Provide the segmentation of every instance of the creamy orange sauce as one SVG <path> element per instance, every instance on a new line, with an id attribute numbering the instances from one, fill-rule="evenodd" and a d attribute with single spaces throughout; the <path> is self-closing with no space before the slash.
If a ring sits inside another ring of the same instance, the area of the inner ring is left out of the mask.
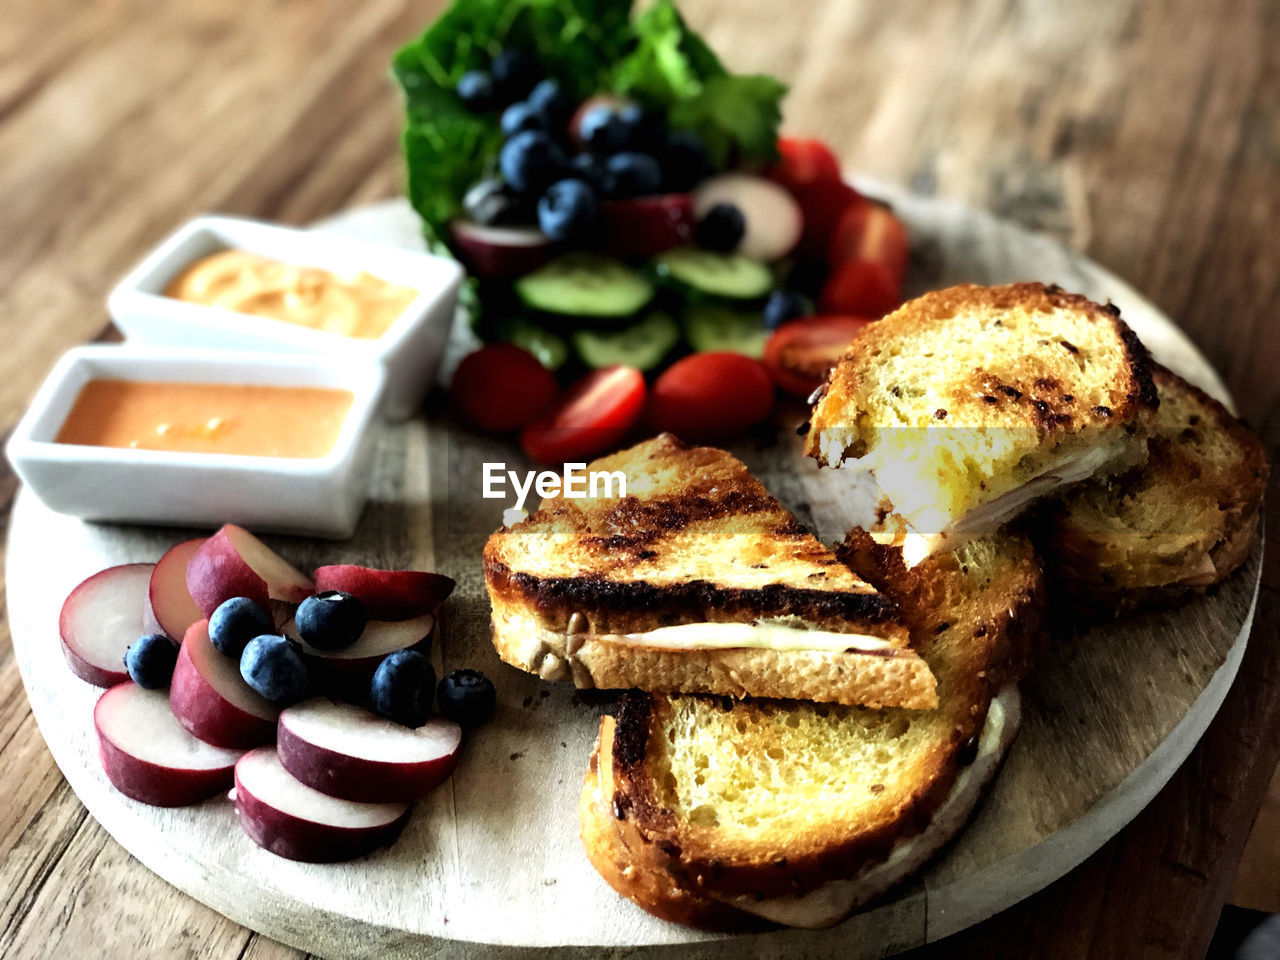
<path id="1" fill-rule="evenodd" d="M 333 449 L 354 398 L 352 392 L 336 389 L 98 379 L 84 384 L 55 439 L 59 443 L 162 451 L 321 459 Z"/>
<path id="2" fill-rule="evenodd" d="M 376 339 L 382 336 L 420 292 L 414 289 L 390 283 L 364 272 L 341 276 L 326 270 L 284 263 L 239 250 L 227 250 L 199 259 L 187 267 L 167 287 L 164 295 L 185 301 L 227 309 L 357 339 Z"/>

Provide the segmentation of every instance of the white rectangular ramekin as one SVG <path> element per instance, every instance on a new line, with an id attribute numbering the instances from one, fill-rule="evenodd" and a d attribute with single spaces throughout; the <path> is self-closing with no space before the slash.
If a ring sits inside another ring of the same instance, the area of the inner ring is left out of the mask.
<path id="1" fill-rule="evenodd" d="M 376 360 L 386 365 L 388 376 L 383 413 L 392 419 L 404 419 L 417 410 L 435 375 L 451 327 L 463 273 L 458 263 L 445 257 L 349 238 L 327 231 L 301 230 L 258 221 L 221 216 L 200 216 L 171 234 L 115 287 L 107 301 L 113 319 L 131 341 L 164 346 L 260 350 Z M 220 308 L 182 301 L 163 295 L 167 286 L 179 272 L 200 258 L 225 249 L 239 249 L 287 263 L 324 269 L 342 275 L 359 271 L 421 291 L 383 336 L 375 340 L 357 339 Z"/>
<path id="2" fill-rule="evenodd" d="M 12 435 L 5 451 L 17 474 L 50 509 L 87 520 L 207 526 L 235 523 L 256 530 L 342 539 L 352 535 L 367 498 L 377 410 L 385 384 L 385 370 L 378 362 L 328 359 L 320 356 L 288 357 L 271 353 L 150 348 L 127 345 L 77 347 L 60 358 Z M 308 459 L 157 451 L 66 444 L 54 441 L 84 383 L 96 379 L 337 388 L 351 391 L 354 399 L 333 449 L 324 458 Z"/>

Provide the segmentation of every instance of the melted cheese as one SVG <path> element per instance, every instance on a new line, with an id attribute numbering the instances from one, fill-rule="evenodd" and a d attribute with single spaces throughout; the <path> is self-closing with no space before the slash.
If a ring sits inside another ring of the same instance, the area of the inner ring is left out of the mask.
<path id="1" fill-rule="evenodd" d="M 731 622 L 692 623 L 663 627 L 640 633 L 609 636 L 610 641 L 646 647 L 680 651 L 748 648 L 779 651 L 876 652 L 895 649 L 894 644 L 884 638 L 855 633 L 841 633 L 812 629 L 785 621 Z"/>

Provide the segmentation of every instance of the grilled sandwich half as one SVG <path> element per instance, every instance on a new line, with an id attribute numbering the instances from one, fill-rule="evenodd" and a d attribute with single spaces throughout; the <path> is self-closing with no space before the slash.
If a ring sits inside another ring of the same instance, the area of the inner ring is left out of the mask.
<path id="1" fill-rule="evenodd" d="M 763 701 L 730 702 L 704 697 L 627 694 L 616 716 L 604 718 L 580 798 L 581 830 L 588 858 L 611 886 L 660 918 L 715 929 L 746 929 L 764 922 L 810 927 L 833 925 L 916 870 L 964 825 L 1016 734 L 1020 717 L 1017 688 L 1043 615 L 1044 580 L 1040 561 L 1028 538 L 1010 533 L 971 540 L 958 551 L 935 555 L 908 572 L 898 552 L 857 531 L 848 538 L 841 556 L 900 603 L 939 684 L 937 710 L 871 709 Z"/>
<path id="2" fill-rule="evenodd" d="M 773 499 L 740 461 L 720 449 L 687 446 L 667 434 L 590 464 L 588 470 L 623 473 L 627 496 L 544 500 L 536 515 L 493 534 L 484 549 L 485 576 L 492 607 L 493 644 L 503 661 L 548 679 L 572 680 L 578 687 L 803 699 L 837 703 L 931 708 L 937 704 L 934 675 L 913 649 L 895 603 L 853 573 Z"/>
<path id="3" fill-rule="evenodd" d="M 893 509 L 917 536 L 908 544 L 909 558 L 956 547 L 965 537 L 994 531 L 1038 498 L 1095 475 L 1107 475 L 1142 463 L 1157 404 L 1146 350 L 1112 305 L 1102 306 L 1052 286 L 1030 283 L 995 287 L 964 285 L 921 296 L 868 328 L 853 341 L 812 412 L 805 451 L 826 466 L 848 465 L 872 474 Z"/>
<path id="4" fill-rule="evenodd" d="M 1268 473 L 1261 445 L 1250 429 L 1214 399 L 1158 364 L 1153 373 L 1161 402 L 1145 467 L 1121 475 L 1080 485 L 1047 510 L 1047 559 L 1054 574 L 1053 582 L 1066 588 L 1078 604 L 1097 612 L 1119 613 L 1170 604 L 1216 584 L 1236 570 L 1248 558 L 1258 526 L 1258 516 Z"/>

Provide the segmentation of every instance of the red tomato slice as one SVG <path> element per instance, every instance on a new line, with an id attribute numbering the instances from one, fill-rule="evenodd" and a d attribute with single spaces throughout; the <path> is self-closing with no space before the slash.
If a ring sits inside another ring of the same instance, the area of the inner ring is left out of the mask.
<path id="1" fill-rule="evenodd" d="M 644 409 L 646 387 L 641 371 L 625 366 L 613 366 L 594 371 L 578 380 L 548 409 L 525 427 L 520 436 L 521 447 L 535 460 L 549 464 L 582 461 L 616 446 L 640 417 Z"/>
<path id="2" fill-rule="evenodd" d="M 848 207 L 835 225 L 829 244 L 827 256 L 828 263 L 833 267 L 848 260 L 863 260 L 881 263 L 888 267 L 900 282 L 905 274 L 909 252 L 909 242 L 905 226 L 887 207 L 869 201 Z"/>
<path id="3" fill-rule="evenodd" d="M 527 351 L 510 344 L 494 344 L 480 348 L 464 358 L 455 371 L 451 385 L 451 396 L 454 407 L 463 420 L 481 432 L 504 433 L 523 427 L 553 400 L 559 390 L 554 375 Z"/>
<path id="4" fill-rule="evenodd" d="M 820 180 L 840 180 L 839 163 L 832 150 L 824 143 L 815 139 L 780 137 L 776 143 L 781 158 L 768 169 L 767 176 L 792 190 L 804 184 Z"/>
<path id="5" fill-rule="evenodd" d="M 825 313 L 844 314 L 880 318 L 900 304 L 900 280 L 889 267 L 882 263 L 863 260 L 848 260 L 833 267 L 820 293 L 819 310 Z"/>
<path id="6" fill-rule="evenodd" d="M 793 188 L 793 193 L 803 213 L 804 229 L 797 251 L 803 258 L 820 260 L 826 257 L 833 229 L 843 213 L 852 206 L 865 200 L 852 186 L 838 180 L 818 180 Z"/>
<path id="7" fill-rule="evenodd" d="M 820 316 L 786 323 L 779 327 L 766 344 L 764 363 L 775 383 L 785 392 L 803 399 L 812 394 L 822 383 L 856 336 L 874 321 L 854 316 Z"/>
<path id="8" fill-rule="evenodd" d="M 708 352 L 689 356 L 675 363 L 657 379 L 652 389 L 647 412 L 647 424 L 656 431 L 668 431 L 690 441 L 729 437 L 741 433 L 762 422 L 771 412 L 774 399 L 773 383 L 760 361 L 740 354 L 728 352 Z"/>

